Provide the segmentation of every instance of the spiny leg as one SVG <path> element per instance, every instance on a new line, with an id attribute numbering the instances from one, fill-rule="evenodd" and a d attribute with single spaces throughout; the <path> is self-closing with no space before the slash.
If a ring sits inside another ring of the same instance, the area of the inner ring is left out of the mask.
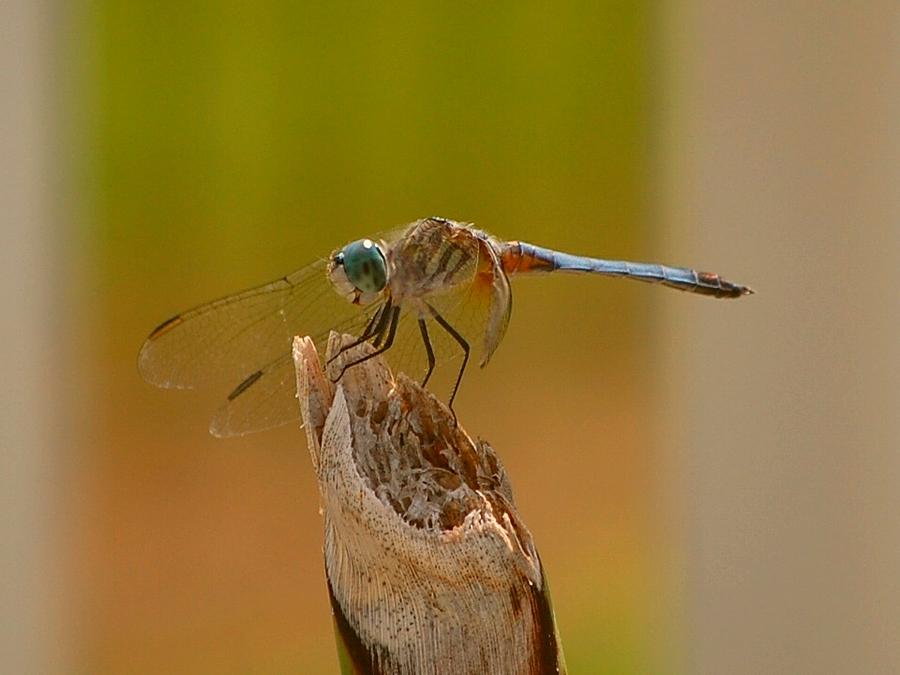
<path id="1" fill-rule="evenodd" d="M 400 307 L 393 307 L 390 311 L 390 322 L 387 337 L 384 344 L 375 351 L 343 366 L 335 381 L 339 380 L 347 369 L 360 364 L 368 360 L 385 352 L 392 346 L 396 332 L 400 311 Z M 377 339 L 381 339 L 380 333 Z"/>
<path id="2" fill-rule="evenodd" d="M 376 311 L 366 326 L 362 334 L 355 340 L 343 346 L 326 363 L 330 363 L 346 351 L 365 342 L 374 336 L 383 334 L 387 324 L 388 315 L 391 308 L 391 298 L 388 298 Z"/>
<path id="3" fill-rule="evenodd" d="M 376 350 L 380 349 L 387 336 L 387 332 L 383 329 L 388 325 L 387 321 L 391 314 L 387 313 L 386 312 L 385 325 L 381 330 L 376 332 L 372 337 L 372 345 Z"/>
<path id="4" fill-rule="evenodd" d="M 435 356 L 428 332 L 426 323 L 423 318 L 419 318 L 418 323 L 428 359 L 428 368 L 427 373 L 421 384 L 422 387 L 425 387 L 432 374 L 435 367 Z"/>
<path id="5" fill-rule="evenodd" d="M 448 402 L 448 407 L 452 412 L 452 406 L 468 361 L 470 352 L 470 346 L 463 336 L 457 331 L 429 304 L 428 307 L 435 321 L 460 345 L 464 352 L 464 359 Z"/>

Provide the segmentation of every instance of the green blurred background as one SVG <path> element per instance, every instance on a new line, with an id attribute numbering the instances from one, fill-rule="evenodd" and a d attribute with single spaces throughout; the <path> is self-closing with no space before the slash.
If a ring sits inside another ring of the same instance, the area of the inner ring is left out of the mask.
<path id="1" fill-rule="evenodd" d="M 723 304 L 641 285 L 571 277 L 517 280 L 511 327 L 488 369 L 469 372 L 455 406 L 462 424 L 501 454 L 550 579 L 570 673 L 798 673 L 897 672 L 900 458 L 899 278 L 900 271 L 897 14 L 894 4 L 690 2 L 464 3 L 98 2 L 9 2 L 0 7 L 0 57 L 8 180 L 1 178 L 4 331 L 0 485 L 3 489 L 2 634 L 10 672 L 147 673 L 332 673 L 338 669 L 323 571 L 316 486 L 301 431 L 294 426 L 223 442 L 205 432 L 220 392 L 164 392 L 140 381 L 136 353 L 150 329 L 168 316 L 206 300 L 281 276 L 352 240 L 431 214 L 472 222 L 494 234 L 584 254 L 698 266 L 758 288 L 757 297 Z"/>
<path id="2" fill-rule="evenodd" d="M 85 665 L 93 672 L 209 671 L 334 672 L 336 665 L 321 559 L 321 530 L 316 491 L 301 432 L 292 428 L 231 441 L 213 441 L 204 428 L 218 401 L 210 396 L 155 391 L 137 380 L 135 352 L 149 328 L 178 310 L 293 270 L 350 240 L 433 214 L 474 222 L 499 236 L 617 257 L 649 255 L 648 178 L 651 20 L 648 3 L 605 3 L 549 9 L 544 3 L 508 4 L 125 3 L 99 2 L 89 7 L 86 29 L 91 36 L 86 105 L 88 219 L 84 232 L 92 254 L 97 313 L 88 357 L 97 363 L 93 498 L 85 504 L 95 525 L 86 572 L 95 591 L 86 604 Z M 649 669 L 656 613 L 645 508 L 641 502 L 650 450 L 635 422 L 645 384 L 648 343 L 633 340 L 648 329 L 651 297 L 645 290 L 567 278 L 526 282 L 517 287 L 512 330 L 487 372 L 466 380 L 457 411 L 471 433 L 487 438 L 502 453 L 551 578 L 567 655 L 573 672 L 636 672 Z"/>

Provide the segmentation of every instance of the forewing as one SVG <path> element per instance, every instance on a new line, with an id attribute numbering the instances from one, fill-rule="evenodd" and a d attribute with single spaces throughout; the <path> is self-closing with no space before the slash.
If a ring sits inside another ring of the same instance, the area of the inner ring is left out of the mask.
<path id="1" fill-rule="evenodd" d="M 204 383 L 227 382 L 232 386 L 289 351 L 292 337 L 296 334 L 318 336 L 354 317 L 360 310 L 336 294 L 326 276 L 326 262 L 318 261 L 286 277 L 200 306 L 177 316 L 160 325 L 146 340 L 139 354 L 139 368 L 143 377 L 152 384 L 168 388 L 191 388 Z"/>
<path id="2" fill-rule="evenodd" d="M 321 350 L 330 331 L 356 332 L 375 308 L 362 309 L 350 303 L 336 293 L 326 275 L 326 262 L 320 261 L 282 279 L 211 302 L 174 317 L 157 328 L 144 343 L 139 356 L 139 370 L 147 381 L 160 387 L 191 388 L 203 384 L 226 383 L 223 392 L 228 398 L 210 423 L 210 432 L 217 436 L 234 436 L 275 427 L 299 418 L 293 365 L 290 356 L 292 338 L 296 335 L 311 336 Z"/>

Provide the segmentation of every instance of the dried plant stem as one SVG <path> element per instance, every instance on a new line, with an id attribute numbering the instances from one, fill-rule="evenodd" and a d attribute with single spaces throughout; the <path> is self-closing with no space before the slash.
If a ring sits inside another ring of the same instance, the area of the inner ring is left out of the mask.
<path id="1" fill-rule="evenodd" d="M 383 673 L 416 675 L 566 673 L 542 567 L 529 533 L 515 509 L 507 476 L 492 449 L 485 442 L 472 442 L 444 405 L 402 374 L 395 378 L 379 357 L 348 369 L 337 385 L 331 382 L 344 364 L 372 352 L 367 343 L 338 356 L 324 369 L 310 339 L 297 337 L 294 347 L 299 399 L 321 495 L 325 527 L 325 566 L 344 673 Z M 332 335 L 327 346 L 326 361 L 350 338 Z"/>

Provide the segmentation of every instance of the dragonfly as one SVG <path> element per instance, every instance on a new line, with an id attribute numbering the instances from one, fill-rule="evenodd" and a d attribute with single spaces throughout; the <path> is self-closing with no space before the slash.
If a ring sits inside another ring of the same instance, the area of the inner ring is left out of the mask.
<path id="1" fill-rule="evenodd" d="M 199 306 L 168 319 L 152 331 L 139 352 L 138 368 L 145 381 L 162 388 L 192 388 L 224 381 L 232 388 L 208 428 L 215 437 L 237 436 L 278 426 L 299 419 L 291 346 L 294 335 L 310 335 L 321 352 L 332 330 L 357 336 L 340 351 L 368 342 L 375 348 L 345 365 L 339 374 L 368 359 L 385 353 L 406 375 L 423 374 L 422 386 L 426 386 L 437 364 L 457 355 L 463 357 L 447 404 L 451 409 L 473 350 L 482 368 L 487 365 L 506 332 L 512 309 L 511 278 L 523 275 L 564 272 L 631 279 L 716 298 L 736 298 L 753 293 L 749 287 L 725 280 L 717 274 L 686 268 L 578 256 L 524 242 L 501 240 L 469 224 L 438 217 L 422 218 L 381 239 L 359 239 L 291 274 L 271 282 Z"/>

